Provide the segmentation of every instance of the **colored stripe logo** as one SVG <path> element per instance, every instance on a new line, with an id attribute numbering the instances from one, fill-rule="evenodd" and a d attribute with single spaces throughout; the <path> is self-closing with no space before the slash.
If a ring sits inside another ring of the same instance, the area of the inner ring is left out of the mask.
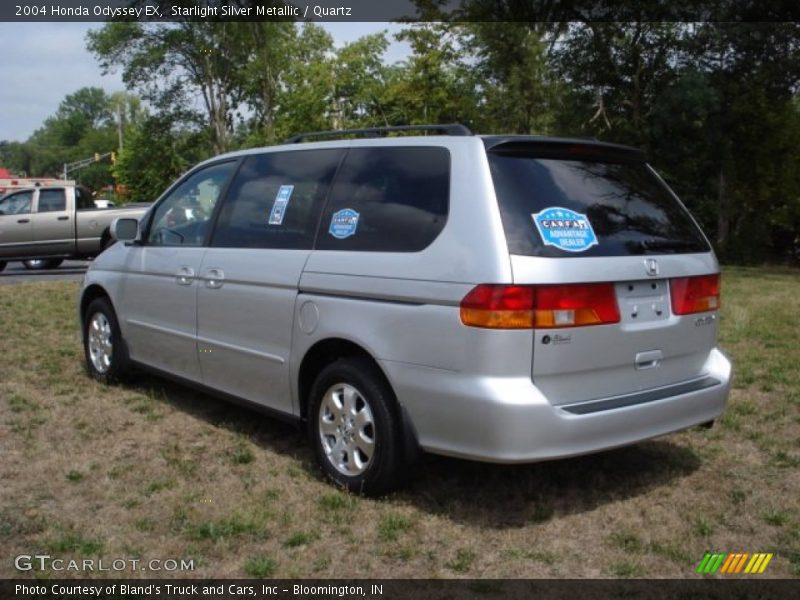
<path id="1" fill-rule="evenodd" d="M 696 572 L 700 574 L 715 574 L 719 572 L 721 574 L 762 574 L 773 557 L 774 553 L 706 553 L 698 567 Z"/>

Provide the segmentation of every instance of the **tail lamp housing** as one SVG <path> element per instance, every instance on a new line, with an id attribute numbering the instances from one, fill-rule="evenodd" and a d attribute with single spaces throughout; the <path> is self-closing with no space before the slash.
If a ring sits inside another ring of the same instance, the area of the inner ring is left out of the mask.
<path id="1" fill-rule="evenodd" d="M 472 289 L 460 303 L 460 313 L 462 324 L 469 326 L 496 329 L 543 329 L 584 326 L 616 323 L 621 321 L 613 283 L 587 283 L 589 284 L 525 285 L 481 284 Z"/>
<path id="2" fill-rule="evenodd" d="M 670 279 L 670 295 L 673 314 L 684 315 L 717 310 L 720 306 L 720 275 L 718 274 Z"/>

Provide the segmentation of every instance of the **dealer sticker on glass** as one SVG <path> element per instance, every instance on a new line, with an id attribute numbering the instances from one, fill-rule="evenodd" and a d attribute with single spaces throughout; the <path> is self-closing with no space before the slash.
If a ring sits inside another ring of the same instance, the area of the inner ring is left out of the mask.
<path id="1" fill-rule="evenodd" d="M 333 213 L 329 229 L 329 234 L 338 239 L 344 239 L 353 235 L 356 233 L 360 214 L 352 209 L 346 208 Z"/>
<path id="2" fill-rule="evenodd" d="M 268 223 L 271 225 L 281 225 L 283 222 L 287 206 L 291 197 L 294 187 L 293 185 L 282 185 L 279 189 L 272 207 Z"/>
<path id="3" fill-rule="evenodd" d="M 550 207 L 532 215 L 533 221 L 543 241 L 546 246 L 554 246 L 562 250 L 570 252 L 582 252 L 587 250 L 592 246 L 598 244 L 598 240 L 586 215 L 561 207 Z"/>

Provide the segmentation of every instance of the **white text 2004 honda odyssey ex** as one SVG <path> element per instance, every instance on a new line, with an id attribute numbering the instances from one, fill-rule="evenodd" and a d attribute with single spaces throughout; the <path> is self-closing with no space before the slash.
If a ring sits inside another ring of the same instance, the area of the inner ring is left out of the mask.
<path id="1" fill-rule="evenodd" d="M 299 144 L 307 135 L 279 146 L 226 154 L 199 164 L 168 189 L 141 220 L 119 219 L 113 227 L 118 242 L 94 261 L 85 278 L 79 307 L 89 372 L 102 381 L 114 380 L 134 363 L 305 423 L 321 468 L 337 483 L 359 492 L 378 493 L 398 484 L 415 449 L 485 461 L 522 462 L 574 455 L 625 445 L 714 420 L 724 409 L 731 373 L 730 363 L 716 346 L 720 284 L 716 257 L 690 214 L 635 149 L 590 141 L 506 135 L 474 136 L 460 125 L 413 128 L 444 135 L 385 136 L 397 128 L 358 131 L 360 138 Z"/>

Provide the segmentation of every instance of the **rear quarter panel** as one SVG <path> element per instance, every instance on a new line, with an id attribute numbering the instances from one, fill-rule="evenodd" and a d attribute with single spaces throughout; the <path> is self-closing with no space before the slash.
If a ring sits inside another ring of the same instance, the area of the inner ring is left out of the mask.
<path id="1" fill-rule="evenodd" d="M 295 315 L 291 368 L 294 395 L 297 399 L 297 377 L 303 357 L 316 342 L 331 338 L 345 339 L 361 346 L 380 363 L 402 363 L 425 369 L 480 373 L 529 373 L 531 361 L 531 331 L 502 332 L 464 327 L 460 320 L 459 303 L 475 284 L 486 282 L 512 282 L 511 265 L 483 144 L 478 138 L 432 138 L 409 141 L 398 138 L 397 144 L 447 146 L 451 155 L 450 201 L 447 223 L 438 237 L 426 248 L 419 252 L 312 251 L 301 277 Z M 304 311 L 317 312 L 318 322 L 311 332 L 302 319 Z M 404 387 L 387 374 L 402 404 Z M 358 140 L 358 146 L 386 145 L 387 140 Z"/>

